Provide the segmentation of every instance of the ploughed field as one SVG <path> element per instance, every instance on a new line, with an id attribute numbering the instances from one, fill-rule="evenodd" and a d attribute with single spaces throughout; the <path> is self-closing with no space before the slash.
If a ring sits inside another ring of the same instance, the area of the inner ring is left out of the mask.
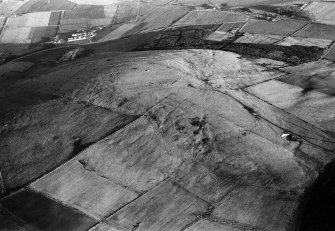
<path id="1" fill-rule="evenodd" d="M 291 79 L 303 78 L 297 74 L 307 66 L 275 70 L 286 63 L 265 59 L 247 59 L 235 53 L 217 50 L 196 50 L 120 52 L 96 48 L 95 52 L 68 62 L 44 64 L 35 58 L 35 63 L 25 62 L 8 63 L 1 75 L 2 80 L 0 102 L 4 112 L 0 118 L 1 128 L 0 148 L 4 154 L 0 156 L 1 191 L 6 197 L 0 199 L 0 228 L 15 227 L 23 229 L 114 230 L 283 230 L 292 229 L 305 222 L 302 218 L 314 219 L 315 214 L 304 211 L 304 205 L 309 202 L 306 191 L 318 177 L 319 173 L 334 157 L 333 119 L 329 116 L 334 103 L 332 97 L 321 88 L 304 91 L 306 87 Z M 334 70 L 330 63 L 325 63 L 320 76 Z M 318 79 L 325 84 L 332 80 Z M 289 138 L 283 138 L 283 134 L 290 134 Z"/>

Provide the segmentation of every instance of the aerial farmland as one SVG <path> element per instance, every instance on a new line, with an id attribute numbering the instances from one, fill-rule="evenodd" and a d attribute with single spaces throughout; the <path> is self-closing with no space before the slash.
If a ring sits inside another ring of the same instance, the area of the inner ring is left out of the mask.
<path id="1" fill-rule="evenodd" d="M 335 231 L 335 205 L 334 200 L 335 170 L 335 46 L 334 1 L 308 0 L 0 0 L 0 231 L 216 231 Z"/>

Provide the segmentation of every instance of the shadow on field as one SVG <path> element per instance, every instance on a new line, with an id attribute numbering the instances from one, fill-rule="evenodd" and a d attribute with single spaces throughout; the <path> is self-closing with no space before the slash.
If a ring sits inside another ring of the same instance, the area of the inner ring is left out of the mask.
<path id="1" fill-rule="evenodd" d="M 327 164 L 314 183 L 310 188 L 306 189 L 305 193 L 301 200 L 300 209 L 299 220 L 299 224 L 296 230 L 299 231 L 335 231 L 335 165 L 335 159 L 331 163 Z"/>

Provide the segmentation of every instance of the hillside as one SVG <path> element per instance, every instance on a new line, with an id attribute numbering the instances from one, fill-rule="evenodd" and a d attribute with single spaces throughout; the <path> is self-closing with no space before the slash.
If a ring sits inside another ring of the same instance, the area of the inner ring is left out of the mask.
<path id="1" fill-rule="evenodd" d="M 29 0 L 19 2 L 10 0 L 0 3 L 0 15 L 4 6 L 16 12 L 17 16 L 7 10 L 0 19 L 0 46 L 5 50 L 0 57 L 5 57 L 0 69 L 0 230 L 18 230 L 163 231 L 250 231 L 334 231 L 335 206 L 333 202 L 335 139 L 335 103 L 334 26 L 304 18 L 290 17 L 272 11 L 273 7 L 292 6 L 294 1 L 226 1 L 224 8 L 221 1 L 202 1 L 188 0 L 136 2 L 132 1 L 66 0 L 59 1 Z M 68 36 L 79 28 L 91 29 L 93 24 L 99 27 L 106 22 L 89 41 L 63 42 L 42 47 L 40 41 L 46 34 Z M 12 48 L 18 52 L 15 57 L 8 50 Z"/>

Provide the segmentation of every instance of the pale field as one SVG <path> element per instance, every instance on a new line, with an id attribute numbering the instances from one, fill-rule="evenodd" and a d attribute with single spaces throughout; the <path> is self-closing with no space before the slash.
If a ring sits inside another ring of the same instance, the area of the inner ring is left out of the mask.
<path id="1" fill-rule="evenodd" d="M 7 25 L 7 26 L 12 28 L 21 27 L 32 27 L 47 26 L 50 24 L 49 23 L 51 12 L 38 12 L 34 13 L 29 13 L 19 17 L 13 18 L 8 18 Z"/>
<path id="2" fill-rule="evenodd" d="M 24 44 L 29 44 L 31 41 L 29 37 L 32 27 L 5 27 L 1 37 L 0 43 L 4 43 L 15 44 L 19 43 Z"/>
<path id="3" fill-rule="evenodd" d="M 215 24 L 219 24 L 229 22 L 239 22 L 246 21 L 249 17 L 243 14 L 242 14 L 226 12 L 209 10 L 202 10 L 200 11 L 192 11 L 186 15 L 174 24 L 174 26 L 181 26 L 198 25 Z"/>
<path id="4" fill-rule="evenodd" d="M 207 37 L 206 40 L 215 41 L 222 41 L 230 38 L 231 36 L 232 38 L 232 34 L 227 32 L 216 32 L 218 31 L 214 32 Z"/>
<path id="5" fill-rule="evenodd" d="M 93 5 L 107 5 L 114 4 L 120 2 L 119 0 L 69 0 L 72 2 L 76 4 L 80 4 Z"/>
<path id="6" fill-rule="evenodd" d="M 300 96 L 303 88 L 285 83 L 275 80 L 270 80 L 270 81 L 253 86 L 246 89 L 246 91 L 266 101 L 299 117 L 312 124 L 320 125 L 323 129 L 334 132 L 335 130 L 334 122 L 335 118 L 331 116 L 329 116 L 334 114 L 335 101 L 334 97 L 329 97 L 325 94 L 317 91 L 313 91 L 309 92 L 307 96 Z"/>
<path id="7" fill-rule="evenodd" d="M 296 45 L 303 46 L 315 46 L 323 48 L 326 48 L 330 46 L 332 42 L 332 40 L 323 39 L 309 38 L 290 37 L 286 38 L 277 45 L 288 46 Z"/>
<path id="8" fill-rule="evenodd" d="M 114 5 L 112 4 L 110 5 L 105 5 L 104 8 L 105 17 L 114 17 L 118 6 L 114 4 Z"/>
<path id="9" fill-rule="evenodd" d="M 246 33 L 246 34 L 235 41 L 235 43 L 245 43 L 262 44 L 272 44 L 279 41 L 284 37 L 279 35 L 274 35 L 256 34 L 252 34 Z"/>
<path id="10" fill-rule="evenodd" d="M 8 15 L 12 14 L 23 5 L 26 1 L 17 1 L 9 0 L 8 2 L 4 2 L 0 3 L 0 15 Z"/>
<path id="11" fill-rule="evenodd" d="M 305 8 L 306 11 L 311 12 L 314 16 L 317 22 L 319 22 L 327 24 L 335 25 L 335 2 L 314 2 L 309 5 L 309 6 Z"/>

